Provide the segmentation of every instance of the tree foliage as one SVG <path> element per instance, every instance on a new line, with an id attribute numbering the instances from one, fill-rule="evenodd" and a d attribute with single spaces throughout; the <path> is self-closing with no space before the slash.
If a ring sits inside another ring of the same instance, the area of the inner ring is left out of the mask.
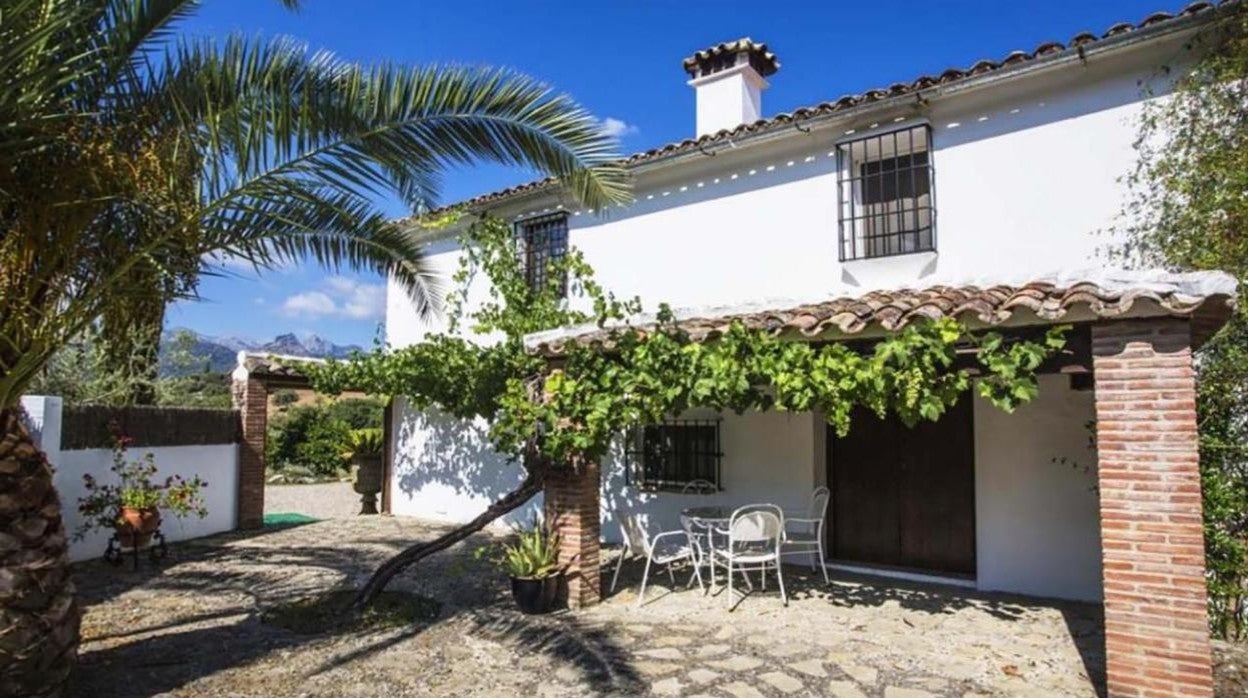
<path id="1" fill-rule="evenodd" d="M 471 224 L 461 240 L 461 266 L 455 277 L 460 286 L 449 305 L 457 314 L 448 333 L 435 334 L 414 345 L 393 350 L 381 348 L 347 361 L 302 365 L 318 391 L 336 393 L 349 388 L 380 395 L 405 396 L 415 410 L 433 408 L 458 417 L 487 419 L 494 448 L 521 463 L 529 471 L 521 489 L 505 498 L 514 509 L 539 489 L 547 469 L 600 459 L 623 430 L 700 406 L 739 412 L 750 410 L 818 411 L 843 434 L 850 429 L 850 410 L 861 404 L 881 415 L 892 411 L 909 424 L 938 418 L 972 388 L 1001 409 L 1011 410 L 1037 394 L 1036 369 L 1065 344 L 1065 327 L 1053 327 L 1039 342 L 1008 339 L 996 332 L 974 333 L 953 319 L 916 323 L 869 344 L 809 343 L 779 338 L 734 322 L 722 337 L 696 342 L 680 328 L 669 308 L 660 305 L 656 327 L 642 329 L 629 322 L 642 309 L 639 299 L 619 300 L 594 281 L 592 270 L 577 249 L 549 263 L 545 286 L 529 287 L 514 234 L 503 222 L 488 218 Z M 526 349 L 523 337 L 538 330 L 592 322 L 611 331 L 610 349 L 571 343 L 558 362 L 550 363 Z M 362 599 L 380 591 L 386 578 L 446 542 L 441 540 L 406 550 L 382 567 L 362 592 Z M 471 306 L 467 288 L 482 273 L 488 286 L 485 300 Z M 445 539 L 482 525 L 508 510 L 499 505 Z M 562 300 L 565 279 L 573 300 Z M 970 365 L 957 360 L 966 354 L 974 357 Z"/>
<path id="2" fill-rule="evenodd" d="M 1225 270 L 1237 278 L 1241 287 L 1238 307 L 1227 326 L 1203 347 L 1196 358 L 1205 537 L 1212 627 L 1217 635 L 1242 639 L 1248 631 L 1248 314 L 1248 113 L 1248 8 L 1242 3 L 1229 3 L 1216 10 L 1221 14 L 1192 42 L 1200 57 L 1177 76 L 1172 97 L 1150 101 L 1141 116 L 1136 143 L 1139 163 L 1126 179 L 1130 193 L 1117 230 L 1122 240 L 1112 251 L 1115 258 L 1131 265 L 1186 270 Z"/>
<path id="3" fill-rule="evenodd" d="M 425 265 L 420 241 L 405 222 L 390 219 L 372 203 L 380 196 L 395 196 L 415 210 L 436 200 L 446 167 L 483 160 L 531 168 L 557 177 L 585 204 L 595 208 L 625 197 L 625 173 L 614 161 L 614 143 L 585 109 L 539 82 L 504 70 L 439 66 L 357 65 L 290 40 L 232 36 L 219 40 L 177 38 L 172 31 L 197 7 L 191 0 L 4 0 L 0 5 L 0 404 L 12 405 L 54 352 L 96 322 L 115 346 L 131 346 L 116 366 L 130 371 L 136 342 L 152 367 L 160 328 L 142 324 L 171 297 L 192 293 L 205 259 L 237 258 L 261 268 L 310 259 L 331 270 L 347 268 L 384 274 L 408 290 L 421 313 L 433 313 L 441 294 L 440 282 Z"/>

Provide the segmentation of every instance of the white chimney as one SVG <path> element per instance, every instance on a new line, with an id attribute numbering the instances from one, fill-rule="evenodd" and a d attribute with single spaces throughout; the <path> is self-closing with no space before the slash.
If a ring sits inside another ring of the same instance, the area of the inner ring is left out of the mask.
<path id="1" fill-rule="evenodd" d="M 744 123 L 750 123 L 762 118 L 761 92 L 769 86 L 764 78 L 776 72 L 781 66 L 775 55 L 767 50 L 766 44 L 753 42 L 749 37 L 717 45 L 695 53 L 683 61 L 683 67 L 692 79 L 687 83 L 696 89 L 696 136 L 713 134 L 721 130 L 730 130 Z"/>

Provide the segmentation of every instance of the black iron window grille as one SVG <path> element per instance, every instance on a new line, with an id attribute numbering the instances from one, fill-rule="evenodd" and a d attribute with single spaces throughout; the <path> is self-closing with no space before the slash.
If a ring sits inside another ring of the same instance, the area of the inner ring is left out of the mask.
<path id="1" fill-rule="evenodd" d="M 935 250 L 934 172 L 932 164 L 930 126 L 921 125 L 837 144 L 840 259 L 846 261 Z"/>
<path id="2" fill-rule="evenodd" d="M 530 289 L 537 289 L 546 285 L 551 263 L 564 259 L 568 250 L 568 215 L 562 212 L 521 221 L 516 224 L 516 230 L 520 257 L 526 280 Z M 560 296 L 566 296 L 567 290 L 566 273 L 560 281 Z"/>
<path id="3" fill-rule="evenodd" d="M 628 482 L 642 489 L 680 491 L 688 484 L 697 480 L 704 480 L 713 484 L 716 491 L 720 488 L 720 465 L 722 457 L 719 420 L 696 420 L 682 419 L 635 427 L 629 436 L 626 450 Z"/>

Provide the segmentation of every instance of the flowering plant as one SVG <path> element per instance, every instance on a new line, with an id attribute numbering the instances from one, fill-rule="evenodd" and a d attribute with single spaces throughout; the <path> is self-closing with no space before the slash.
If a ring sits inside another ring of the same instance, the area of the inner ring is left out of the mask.
<path id="1" fill-rule="evenodd" d="M 132 440 L 114 428 L 113 462 L 110 470 L 118 479 L 118 484 L 102 484 L 90 474 L 83 474 L 87 494 L 79 499 L 78 509 L 84 520 L 75 533 L 79 540 L 91 530 L 113 528 L 121 522 L 122 508 L 132 508 L 141 510 L 158 509 L 170 512 L 179 517 L 194 513 L 201 519 L 208 513 L 201 491 L 209 484 L 198 476 L 187 480 L 176 474 L 165 478 L 162 484 L 157 479 L 157 469 L 153 453 L 149 452 L 137 460 L 128 460 L 127 449 Z"/>

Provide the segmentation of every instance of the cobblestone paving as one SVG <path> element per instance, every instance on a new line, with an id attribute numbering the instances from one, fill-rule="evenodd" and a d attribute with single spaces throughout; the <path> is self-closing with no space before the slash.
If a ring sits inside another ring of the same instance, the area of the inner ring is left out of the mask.
<path id="1" fill-rule="evenodd" d="M 491 536 L 480 534 L 401 577 L 395 586 L 435 597 L 444 603 L 442 616 L 432 624 L 390 631 L 332 636 L 300 636 L 260 623 L 258 613 L 271 604 L 338 586 L 357 586 L 379 560 L 410 541 L 430 538 L 444 529 L 409 518 L 359 517 L 249 535 L 233 534 L 178 545 L 172 562 L 134 572 L 93 561 L 75 569 L 86 608 L 77 696 L 284 696 L 571 695 L 616 694 L 746 696 L 880 696 L 900 698 L 935 695 L 1096 695 L 1087 673 L 1101 673 L 1099 613 L 1094 606 L 1054 604 L 936 587 L 837 579 L 828 587 L 800 566 L 785 567 L 792 603 L 783 608 L 773 586 L 748 596 L 729 614 L 722 591 L 705 596 L 678 583 L 674 592 L 663 575 L 640 609 L 635 605 L 638 568 L 626 564 L 619 592 L 591 611 L 529 618 L 514 611 L 501 575 L 470 553 Z"/>

